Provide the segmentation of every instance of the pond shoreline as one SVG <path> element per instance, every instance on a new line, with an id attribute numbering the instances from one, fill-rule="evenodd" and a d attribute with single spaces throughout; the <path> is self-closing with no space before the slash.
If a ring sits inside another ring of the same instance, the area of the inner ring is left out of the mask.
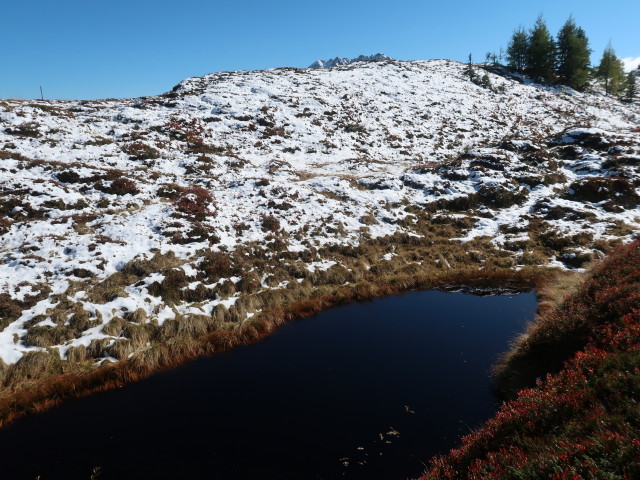
<path id="1" fill-rule="evenodd" d="M 549 280 L 549 271 L 514 271 L 506 269 L 486 271 L 459 269 L 443 273 L 437 277 L 422 275 L 384 277 L 378 282 L 335 287 L 331 293 L 315 297 L 305 298 L 277 307 L 268 308 L 231 330 L 219 330 L 184 343 L 176 342 L 170 345 L 153 345 L 153 361 L 140 362 L 126 360 L 86 372 L 76 371 L 47 377 L 40 381 L 36 380 L 0 400 L 0 428 L 23 416 L 44 411 L 67 400 L 83 397 L 98 392 L 111 390 L 148 377 L 156 372 L 174 368 L 197 358 L 226 352 L 238 346 L 257 342 L 286 323 L 316 314 L 325 309 L 354 301 L 358 302 L 414 290 L 439 289 L 449 291 L 453 289 L 475 291 L 485 294 L 510 292 L 538 288 Z"/>
<path id="2" fill-rule="evenodd" d="M 536 313 L 537 299 L 532 291 L 516 295 L 478 296 L 460 292 L 452 293 L 435 290 L 416 290 L 363 302 L 353 302 L 322 311 L 317 315 L 287 324 L 262 341 L 218 355 L 202 358 L 119 389 L 68 402 L 45 413 L 20 420 L 0 433 L 1 448 L 15 453 L 7 477 L 28 480 L 40 474 L 52 480 L 87 477 L 92 467 L 101 466 L 105 480 L 138 477 L 170 480 L 177 473 L 186 478 L 251 478 L 257 471 L 267 478 L 282 480 L 325 479 L 407 478 L 420 474 L 425 460 L 457 446 L 460 436 L 489 418 L 497 409 L 489 374 L 492 363 Z M 36 456 L 28 454 L 33 439 L 50 447 Z M 51 444 L 62 430 L 75 433 L 60 445 Z M 122 448 L 134 439 L 137 445 L 135 458 Z M 91 445 L 85 445 L 84 438 L 92 438 Z"/>

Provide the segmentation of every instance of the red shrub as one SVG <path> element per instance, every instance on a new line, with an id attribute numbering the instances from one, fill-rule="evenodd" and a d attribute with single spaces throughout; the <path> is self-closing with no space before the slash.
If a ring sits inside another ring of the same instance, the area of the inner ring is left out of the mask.
<path id="1" fill-rule="evenodd" d="M 217 214 L 210 208 L 216 205 L 212 196 L 205 188 L 194 186 L 185 190 L 184 190 L 179 198 L 174 203 L 176 210 L 180 213 L 184 215 L 193 217 L 198 220 L 202 220 L 209 216 L 214 216 Z"/>
<path id="2" fill-rule="evenodd" d="M 640 478 L 640 418 L 637 397 L 640 386 L 640 241 L 617 249 L 597 267 L 576 293 L 567 298 L 548 323 L 550 329 L 557 323 L 574 327 L 577 336 L 584 336 L 586 344 L 571 357 L 557 374 L 550 374 L 535 387 L 521 391 L 515 400 L 505 403 L 497 414 L 478 430 L 462 439 L 462 446 L 445 456 L 435 458 L 422 479 L 479 479 L 544 478 L 550 479 L 615 478 L 625 479 Z"/>

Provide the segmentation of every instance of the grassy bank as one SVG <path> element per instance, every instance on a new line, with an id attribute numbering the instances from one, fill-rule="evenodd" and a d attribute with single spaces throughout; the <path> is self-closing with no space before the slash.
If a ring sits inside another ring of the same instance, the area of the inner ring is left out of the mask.
<path id="1" fill-rule="evenodd" d="M 520 391 L 516 398 L 504 404 L 496 416 L 475 432 L 463 438 L 461 447 L 444 456 L 433 459 L 422 480 L 439 479 L 634 479 L 640 477 L 640 407 L 637 401 L 640 390 L 640 241 L 616 249 L 603 261 L 593 267 L 580 285 L 565 284 L 561 289 L 569 292 L 557 307 L 543 309 L 534 325 L 498 367 L 497 378 L 505 394 L 509 394 L 516 386 L 534 382 L 535 386 Z"/>
<path id="2" fill-rule="evenodd" d="M 28 354 L 17 364 L 3 368 L 1 373 L 5 388 L 0 393 L 0 427 L 24 415 L 43 411 L 63 401 L 114 388 L 146 377 L 160 370 L 171 368 L 201 356 L 221 353 L 238 346 L 258 341 L 285 323 L 315 314 L 324 309 L 354 301 L 366 301 L 379 297 L 417 289 L 450 288 L 463 286 L 486 289 L 526 289 L 535 287 L 541 278 L 538 271 L 533 269 L 518 271 L 497 268 L 489 270 L 460 266 L 457 268 L 439 272 L 428 270 L 408 274 L 395 273 L 377 277 L 375 282 L 365 279 L 355 283 L 342 285 L 328 284 L 312 288 L 302 282 L 275 297 L 272 292 L 266 291 L 254 296 L 253 307 L 261 306 L 260 311 L 247 320 L 233 324 L 228 309 L 223 316 L 215 312 L 210 319 L 183 319 L 182 325 L 194 325 L 201 321 L 213 325 L 210 331 L 199 336 L 193 336 L 193 326 L 174 332 L 169 338 L 149 342 L 143 347 L 136 348 L 130 356 L 116 363 L 105 362 L 98 367 L 91 357 L 75 361 L 62 360 L 51 352 L 35 352 Z"/>
<path id="3" fill-rule="evenodd" d="M 215 354 L 261 338 L 283 323 L 345 302 L 364 300 L 414 289 L 441 288 L 464 285 L 485 288 L 529 288 L 540 286 L 541 272 L 549 272 L 548 268 L 522 264 L 516 270 L 510 252 L 496 248 L 488 238 L 482 237 L 466 242 L 452 241 L 464 234 L 467 224 L 454 217 L 434 216 L 425 210 L 412 213 L 418 235 L 400 234 L 374 238 L 363 235 L 359 245 L 328 245 L 303 251 L 289 251 L 286 232 L 275 231 L 265 237 L 266 245 L 255 243 L 240 246 L 232 251 L 199 250 L 187 261 L 170 253 L 135 258 L 106 279 L 70 281 L 64 294 L 49 295 L 48 308 L 22 324 L 26 333 L 21 340 L 30 349 L 15 363 L 7 366 L 0 361 L 0 425 L 22 415 L 43 410 L 66 399 L 118 386 L 147 376 L 160 369 L 171 368 L 199 356 Z M 22 301 L 0 298 L 0 316 L 12 321 L 42 298 L 26 296 Z M 85 332 L 99 330 L 99 334 L 84 344 L 74 341 Z M 172 314 L 160 322 L 157 318 L 163 310 Z M 123 303 L 138 298 L 134 307 L 123 307 Z"/>

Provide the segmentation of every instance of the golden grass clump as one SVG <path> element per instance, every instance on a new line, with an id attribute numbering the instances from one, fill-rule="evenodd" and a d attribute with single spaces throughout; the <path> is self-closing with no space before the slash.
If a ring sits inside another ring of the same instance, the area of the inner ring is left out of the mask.
<path id="1" fill-rule="evenodd" d="M 105 335 L 116 336 L 116 337 L 122 335 L 124 326 L 126 324 L 126 320 L 121 317 L 114 317 L 107 323 L 103 326 L 102 331 Z"/>
<path id="2" fill-rule="evenodd" d="M 116 339 L 114 343 L 107 349 L 108 354 L 113 357 L 119 360 L 123 360 L 127 358 L 136 350 L 136 346 L 130 340 L 124 339 Z"/>
<path id="3" fill-rule="evenodd" d="M 78 346 L 72 346 L 67 349 L 67 361 L 73 363 L 77 363 L 85 361 L 88 357 L 87 353 L 87 349 L 83 344 Z"/>
<path id="4" fill-rule="evenodd" d="M 12 365 L 8 366 L 5 370 L 3 385 L 5 387 L 10 387 L 22 381 L 39 379 L 44 375 L 48 373 L 60 373 L 55 369 L 56 363 L 50 353 L 43 351 L 27 351 L 19 361 Z"/>
<path id="5" fill-rule="evenodd" d="M 140 308 L 139 308 L 134 311 L 130 312 L 126 312 L 124 315 L 124 319 L 130 322 L 139 323 L 143 323 L 147 320 L 147 315 L 144 309 Z"/>
<path id="6" fill-rule="evenodd" d="M 159 329 L 155 324 L 150 323 L 140 324 L 128 322 L 124 322 L 122 329 L 122 336 L 128 338 L 134 345 L 146 345 L 156 334 Z"/>
<path id="7" fill-rule="evenodd" d="M 173 319 L 169 319 L 165 321 L 161 329 L 160 339 L 167 340 L 177 336 L 186 336 L 197 337 L 205 334 L 215 325 L 212 317 L 204 315 L 192 315 L 186 316 L 178 315 Z"/>
<path id="8" fill-rule="evenodd" d="M 247 314 L 246 310 L 242 306 L 232 305 L 229 309 L 229 318 L 231 322 L 238 323 L 242 321 L 246 318 Z"/>
<path id="9" fill-rule="evenodd" d="M 109 338 L 104 338 L 102 339 L 96 339 L 92 340 L 90 344 L 87 348 L 87 356 L 93 358 L 100 358 L 104 357 L 108 355 L 108 349 L 109 345 L 114 341 Z"/>
<path id="10" fill-rule="evenodd" d="M 229 321 L 229 314 L 228 310 L 225 305 L 221 304 L 217 304 L 214 308 L 211 315 L 212 321 L 216 325 L 221 325 L 224 323 Z"/>
<path id="11" fill-rule="evenodd" d="M 239 297 L 236 301 L 237 306 L 242 308 L 249 312 L 253 312 L 261 307 L 262 303 L 261 297 L 254 295 L 244 295 Z"/>
<path id="12" fill-rule="evenodd" d="M 152 273 L 158 272 L 174 268 L 180 264 L 180 260 L 176 258 L 174 252 L 170 251 L 163 255 L 157 253 L 149 260 L 142 258 L 136 258 L 130 261 L 123 267 L 121 271 L 123 274 L 134 275 L 137 277 L 145 277 Z"/>
<path id="13" fill-rule="evenodd" d="M 27 332 L 23 338 L 25 345 L 30 346 L 43 347 L 43 348 L 64 343 L 68 340 L 75 338 L 74 333 L 71 329 L 63 326 L 49 327 L 51 326 L 32 326 L 27 331 Z"/>
<path id="14" fill-rule="evenodd" d="M 229 280 L 225 280 L 218 286 L 216 290 L 218 294 L 222 298 L 227 298 L 235 294 L 237 290 L 236 289 L 236 285 L 233 281 Z"/>
<path id="15" fill-rule="evenodd" d="M 261 278 L 259 274 L 255 271 L 250 271 L 252 272 L 245 273 L 238 283 L 236 284 L 236 288 L 238 292 L 247 293 L 249 294 L 257 292 L 261 287 Z"/>

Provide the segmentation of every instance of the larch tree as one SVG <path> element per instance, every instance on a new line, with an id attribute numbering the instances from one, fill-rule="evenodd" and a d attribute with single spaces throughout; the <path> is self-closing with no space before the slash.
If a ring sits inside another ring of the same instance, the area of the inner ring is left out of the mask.
<path id="1" fill-rule="evenodd" d="M 623 63 L 616 55 L 610 41 L 603 53 L 601 60 L 597 69 L 596 75 L 604 84 L 606 94 L 618 95 L 623 87 L 625 82 L 624 68 Z"/>
<path id="2" fill-rule="evenodd" d="M 528 36 L 523 27 L 521 27 L 517 30 L 515 30 L 509 43 L 507 49 L 507 62 L 510 67 L 520 72 L 524 72 L 527 67 L 528 41 Z"/>
<path id="3" fill-rule="evenodd" d="M 590 57 L 591 51 L 589 47 L 589 42 L 584 30 L 576 25 L 571 16 L 566 22 L 557 35 L 556 50 L 556 71 L 558 78 L 558 82 L 569 86 L 577 90 L 582 90 L 587 86 L 589 78 Z"/>
<path id="4" fill-rule="evenodd" d="M 530 31 L 528 37 L 527 62 L 527 73 L 535 79 L 542 79 L 546 81 L 552 81 L 554 77 L 555 65 L 555 43 L 542 17 L 543 16 L 539 16 L 534 26 Z"/>

